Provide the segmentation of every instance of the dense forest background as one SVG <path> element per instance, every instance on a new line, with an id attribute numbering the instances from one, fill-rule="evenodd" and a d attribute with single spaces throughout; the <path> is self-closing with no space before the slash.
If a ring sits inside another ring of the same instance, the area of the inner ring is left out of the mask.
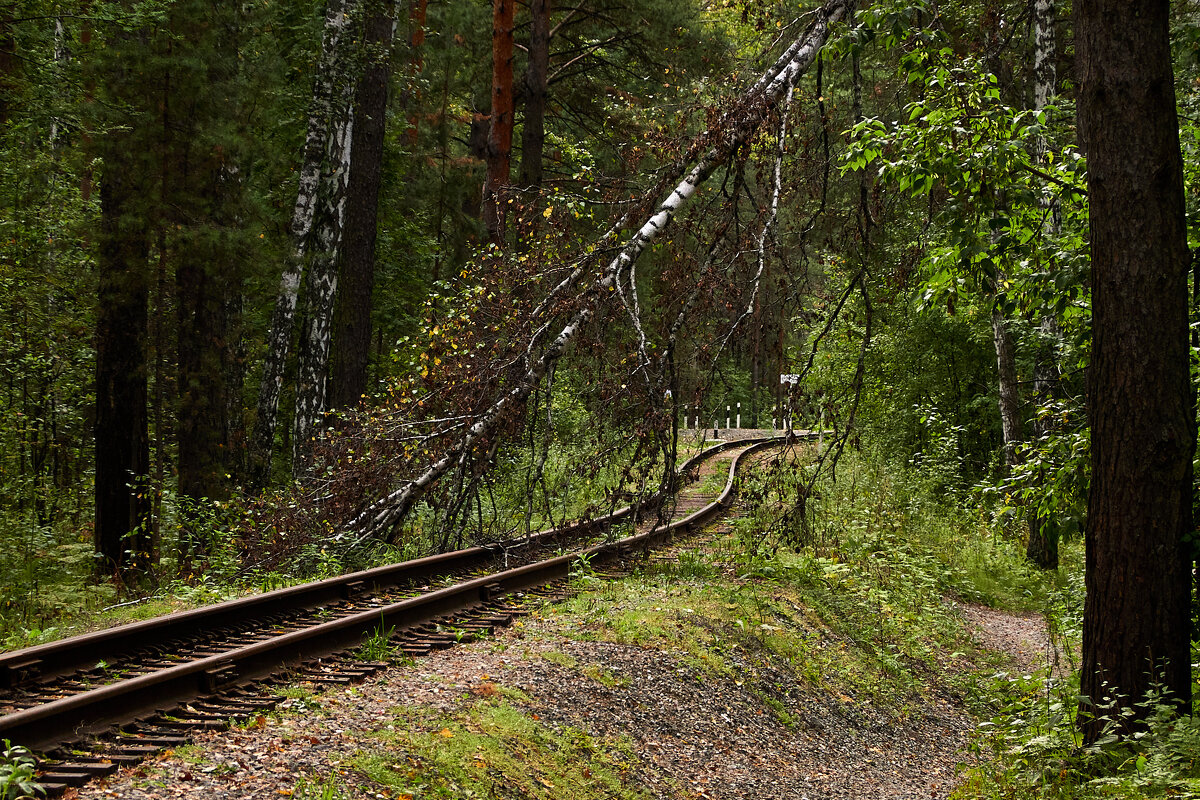
<path id="1" fill-rule="evenodd" d="M 14 645 L 36 640 L 62 610 L 223 583 L 257 587 L 475 541 L 510 537 L 664 489 L 694 428 L 724 427 L 727 407 L 748 427 L 825 427 L 830 443 L 774 523 L 789 546 L 810 545 L 820 529 L 818 489 L 850 451 L 918 476 L 922 490 L 1023 552 L 1033 566 L 1050 570 L 1086 527 L 1091 443 L 1086 397 L 1093 338 L 1087 161 L 1075 121 L 1079 80 L 1073 9 L 1054 2 L 830 3 L 822 9 L 729 0 L 584 0 L 559 7 L 546 0 L 257 2 L 16 0 L 0 12 L 0 515 L 1 613 Z M 1190 3 L 1175 3 L 1168 18 L 1189 244 L 1195 248 L 1200 20 Z"/>

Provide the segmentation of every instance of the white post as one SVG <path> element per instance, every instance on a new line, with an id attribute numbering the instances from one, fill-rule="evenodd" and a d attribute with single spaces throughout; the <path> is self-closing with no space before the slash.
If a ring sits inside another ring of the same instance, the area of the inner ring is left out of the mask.
<path id="1" fill-rule="evenodd" d="M 720 439 L 719 434 L 718 421 L 714 418 L 713 429 L 714 430 L 713 437 L 715 439 Z"/>
<path id="2" fill-rule="evenodd" d="M 736 428 L 741 429 L 741 402 L 737 402 Z"/>

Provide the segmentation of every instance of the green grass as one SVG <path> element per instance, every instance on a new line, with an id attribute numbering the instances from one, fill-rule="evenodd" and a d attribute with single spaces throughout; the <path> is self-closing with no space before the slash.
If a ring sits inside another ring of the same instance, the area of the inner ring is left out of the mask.
<path id="1" fill-rule="evenodd" d="M 471 703 L 451 714 L 416 708 L 401 708 L 392 722 L 394 729 L 380 736 L 382 747 L 376 751 L 358 753 L 346 762 L 373 782 L 387 787 L 400 796 L 420 800 L 432 798 L 517 797 L 545 800 L 587 800 L 603 798 L 647 798 L 651 795 L 638 787 L 636 777 L 639 761 L 629 741 L 618 738 L 598 738 L 574 727 L 549 728 L 533 713 L 498 694 Z"/>

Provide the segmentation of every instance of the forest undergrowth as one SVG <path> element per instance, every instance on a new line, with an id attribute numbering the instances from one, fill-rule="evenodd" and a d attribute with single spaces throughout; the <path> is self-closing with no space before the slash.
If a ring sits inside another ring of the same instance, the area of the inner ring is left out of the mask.
<path id="1" fill-rule="evenodd" d="M 656 489 L 661 476 L 661 463 L 627 467 L 628 443 L 618 434 L 598 443 L 572 444 L 581 437 L 567 437 L 567 444 L 549 448 L 539 475 L 535 469 L 539 456 L 536 448 L 511 447 L 499 452 L 496 468 L 468 515 L 449 526 L 428 503 L 418 507 L 396 544 L 359 540 L 329 527 L 295 487 L 266 495 L 254 502 L 239 498 L 197 506 L 169 493 L 161 497 L 162 516 L 157 534 L 163 557 L 156 574 L 169 577 L 154 585 L 123 587 L 118 580 L 97 579 L 90 527 L 78 519 L 64 518 L 53 525 L 39 525 L 31 515 L 0 515 L 0 534 L 17 545 L 0 553 L 0 570 L 6 577 L 0 589 L 0 650 L 9 651 L 77 634 L 230 599 L 472 545 L 522 535 L 586 517 L 604 514 Z M 177 554 L 186 535 L 204 541 L 205 558 L 185 563 Z M 683 461 L 716 441 L 680 436 L 678 458 Z"/>
<path id="2" fill-rule="evenodd" d="M 823 479 L 807 494 L 804 515 L 781 518 L 780 510 L 806 492 L 807 475 L 787 468 L 752 477 L 743 490 L 760 499 L 741 526 L 742 552 L 750 570 L 764 575 L 787 574 L 811 588 L 805 600 L 827 625 L 859 643 L 878 642 L 874 679 L 885 685 L 903 671 L 900 666 L 922 658 L 933 668 L 947 668 L 946 655 L 921 652 L 926 647 L 954 648 L 963 622 L 954 605 L 967 602 L 1018 614 L 1034 613 L 1045 618 L 1050 645 L 1028 673 L 1004 664 L 952 677 L 978 721 L 961 783 L 951 797 L 994 800 L 1036 797 L 1069 800 L 1104 798 L 1200 797 L 1200 725 L 1194 715 L 1177 716 L 1173 699 L 1158 693 L 1138 701 L 1148 711 L 1146 723 L 1126 736 L 1116 730 L 1135 710 L 1123 703 L 1102 708 L 1108 733 L 1087 747 L 1075 722 L 1080 698 L 1078 669 L 1084 595 L 1082 542 L 1078 537 L 1062 542 L 1062 566 L 1051 573 L 1032 568 L 1024 556 L 1025 525 L 1004 506 L 993 511 L 987 488 L 949 490 L 938 471 L 920 464 L 895 465 L 872 453 L 846 452 L 833 479 Z"/>
<path id="3" fill-rule="evenodd" d="M 1008 508 L 996 508 L 994 492 L 948 485 L 944 473 L 929 461 L 898 465 L 873 452 L 847 450 L 835 471 L 810 486 L 811 468 L 780 460 L 745 476 L 741 488 L 745 511 L 717 552 L 685 551 L 676 563 L 659 565 L 637 580 L 674 582 L 669 601 L 717 621 L 709 633 L 699 627 L 683 641 L 667 617 L 677 617 L 646 584 L 618 615 L 605 614 L 610 634 L 645 643 L 660 633 L 703 669 L 722 671 L 723 655 L 708 639 L 738 625 L 791 665 L 800 691 L 817 689 L 867 702 L 900 720 L 906 717 L 933 685 L 949 685 L 979 720 L 954 799 L 1050 797 L 1056 800 L 1200 796 L 1200 730 L 1194 716 L 1173 717 L 1169 697 L 1148 697 L 1149 721 L 1130 736 L 1108 735 L 1086 748 L 1075 725 L 1079 688 L 1077 664 L 1083 602 L 1082 541 L 1064 540 L 1060 570 L 1048 573 L 1031 567 L 1024 557 L 1023 527 Z M 235 569 L 237 543 L 228 520 L 211 519 L 210 533 L 230 558 L 224 568 L 216 555 L 205 580 L 178 580 L 131 604 L 122 605 L 110 588 L 78 579 L 90 569 L 88 545 L 28 539 L 28 550 L 11 552 L 10 595 L 23 579 L 26 592 L 39 591 L 37 617 L 4 616 L 6 650 L 51 639 L 88 627 L 99 627 L 404 556 L 404 552 L 379 550 L 350 559 L 338 552 L 310 553 L 266 580 Z M 1052 645 L 1033 671 L 1025 672 L 976 650 L 960 608 L 963 603 L 1045 617 Z M 519 518 L 519 464 L 514 460 L 509 487 L 496 493 L 510 518 Z M 735 565 L 736 586 L 721 583 L 730 563 Z M 1105 709 L 1115 724 L 1129 709 Z M 829 630 L 835 648 L 811 630 Z M 586 569 L 578 578 L 589 589 Z"/>

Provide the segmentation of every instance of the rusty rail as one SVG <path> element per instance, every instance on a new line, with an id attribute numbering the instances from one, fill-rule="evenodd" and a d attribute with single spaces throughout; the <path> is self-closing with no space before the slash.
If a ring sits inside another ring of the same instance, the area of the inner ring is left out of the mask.
<path id="1" fill-rule="evenodd" d="M 415 627 L 432 620 L 481 608 L 503 597 L 522 593 L 567 577 L 578 564 L 602 565 L 632 551 L 647 550 L 681 533 L 698 528 L 728 507 L 734 497 L 737 466 L 747 455 L 782 442 L 782 438 L 729 442 L 700 454 L 700 460 L 733 447 L 747 447 L 731 462 L 725 486 L 716 501 L 684 518 L 623 539 L 470 580 L 212 655 L 93 689 L 0 717 L 0 736 L 42 751 L 111 729 L 115 725 L 151 717 L 199 697 L 264 679 L 311 660 L 352 649 L 375 632 Z M 467 553 L 494 554 L 492 547 L 467 550 L 376 569 L 161 618 L 8 654 L 0 663 L 10 675 L 29 659 L 61 654 L 67 661 L 95 663 L 98 653 L 87 645 L 115 635 L 122 643 L 144 645 L 150 636 L 161 642 L 186 625 L 229 619 L 234 615 L 261 614 L 284 603 L 316 603 L 335 594 L 340 600 L 349 587 L 382 586 L 400 573 L 410 580 L 414 569 L 421 575 L 444 574 L 450 564 L 467 563 Z M 609 525 L 634 513 L 626 508 L 600 519 L 567 527 Z M 541 533 L 542 538 L 563 538 L 564 528 Z M 690 469 L 699 460 L 691 459 L 681 469 Z"/>

